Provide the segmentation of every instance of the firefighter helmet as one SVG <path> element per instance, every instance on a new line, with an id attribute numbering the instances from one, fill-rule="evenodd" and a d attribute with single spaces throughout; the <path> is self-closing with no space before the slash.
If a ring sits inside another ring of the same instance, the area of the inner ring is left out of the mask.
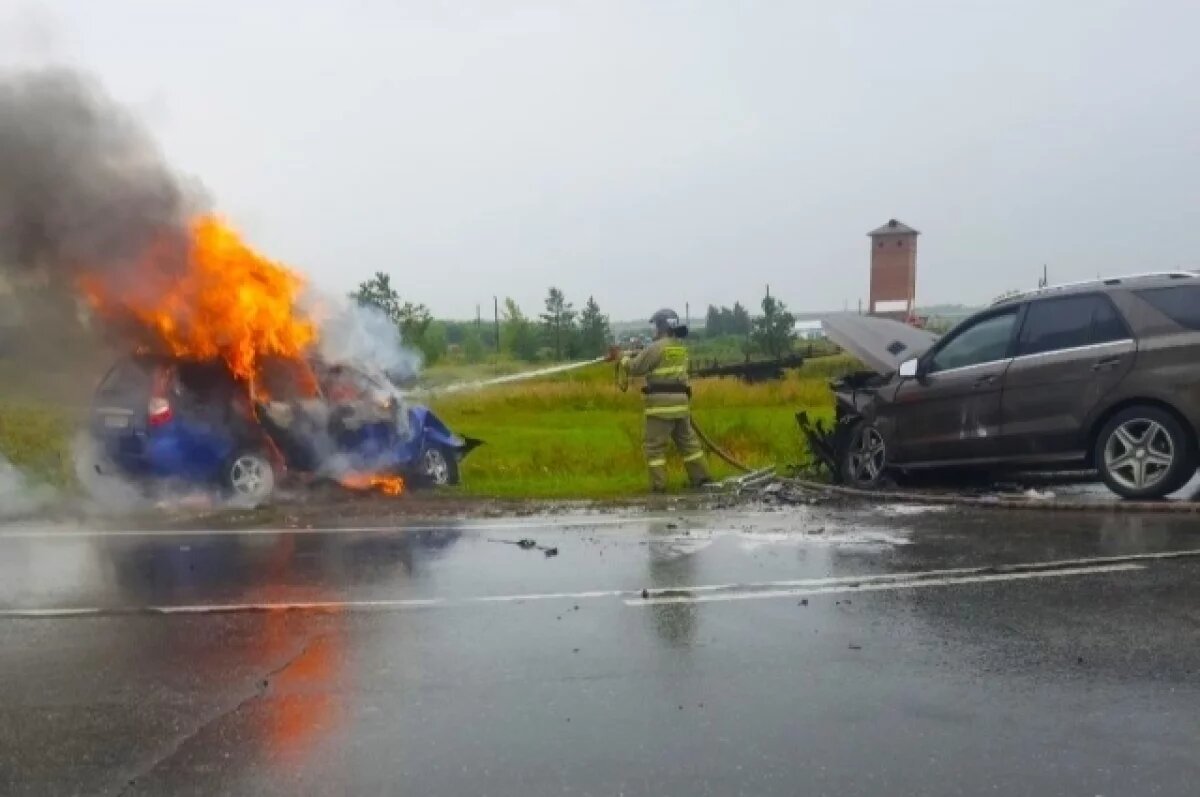
<path id="1" fill-rule="evenodd" d="M 688 331 L 687 326 L 681 323 L 679 316 L 674 310 L 667 308 L 663 308 L 653 314 L 650 320 L 650 324 L 657 329 L 668 332 L 676 337 L 685 337 Z"/>

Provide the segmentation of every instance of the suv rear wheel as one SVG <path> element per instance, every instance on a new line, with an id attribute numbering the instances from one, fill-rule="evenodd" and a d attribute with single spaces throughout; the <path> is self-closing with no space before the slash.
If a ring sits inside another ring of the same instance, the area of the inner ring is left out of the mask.
<path id="1" fill-rule="evenodd" d="M 1154 406 L 1134 406 L 1117 413 L 1102 429 L 1095 443 L 1094 458 L 1101 477 L 1110 489 L 1121 497 L 1131 499 L 1159 499 L 1182 488 L 1197 471 L 1197 455 L 1193 436 L 1171 413 Z"/>
<path id="2" fill-rule="evenodd" d="M 231 458 L 224 471 L 224 482 L 232 498 L 237 502 L 257 506 L 270 500 L 275 487 L 275 472 L 270 460 L 264 453 L 251 450 L 243 450 Z"/>

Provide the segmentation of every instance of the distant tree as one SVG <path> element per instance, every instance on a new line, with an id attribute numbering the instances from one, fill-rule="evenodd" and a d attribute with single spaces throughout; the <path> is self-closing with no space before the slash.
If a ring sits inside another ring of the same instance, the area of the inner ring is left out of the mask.
<path id="1" fill-rule="evenodd" d="M 448 346 L 446 331 L 446 326 L 443 322 L 431 320 L 422 332 L 418 344 L 424 356 L 424 360 L 427 365 L 432 365 L 445 356 Z"/>
<path id="2" fill-rule="evenodd" d="M 775 358 L 782 357 L 791 350 L 795 336 L 795 319 L 782 302 L 768 295 L 762 301 L 762 316 L 753 319 L 753 327 L 752 340 L 759 350 Z"/>
<path id="3" fill-rule="evenodd" d="M 505 302 L 505 307 L 501 334 L 502 348 L 511 354 L 516 359 L 528 361 L 533 361 L 537 359 L 539 344 L 537 331 L 533 324 L 527 319 L 513 299 L 507 298 Z"/>
<path id="4" fill-rule="evenodd" d="M 604 354 L 612 338 L 609 317 L 602 313 L 593 296 L 589 298 L 579 316 L 579 355 L 587 357 L 597 357 Z"/>
<path id="5" fill-rule="evenodd" d="M 402 301 L 398 293 L 391 284 L 390 275 L 377 271 L 373 277 L 361 283 L 358 288 L 350 297 L 360 305 L 377 307 L 394 323 L 400 328 L 403 343 L 420 349 L 425 353 L 427 362 L 432 362 L 440 355 L 435 342 L 430 351 L 426 351 L 425 337 L 433 321 L 432 315 L 425 305 Z M 441 353 L 445 353 L 444 333 L 441 344 Z"/>
<path id="6" fill-rule="evenodd" d="M 746 308 L 736 301 L 730 313 L 729 325 L 726 331 L 727 334 L 742 335 L 746 335 L 750 334 L 752 328 L 750 316 Z"/>
<path id="7" fill-rule="evenodd" d="M 399 324 L 401 303 L 399 294 L 393 287 L 390 280 L 390 275 L 382 272 L 376 272 L 374 276 L 360 284 L 355 292 L 349 296 L 360 305 L 377 307 L 394 323 Z"/>
<path id="8" fill-rule="evenodd" d="M 463 330 L 461 343 L 463 355 L 466 362 L 473 364 L 481 362 L 485 359 L 486 351 L 482 335 L 476 325 L 470 324 Z"/>
<path id="9" fill-rule="evenodd" d="M 707 309 L 705 320 L 705 336 L 709 338 L 719 337 L 722 333 L 720 311 L 715 305 L 709 305 Z"/>
<path id="10" fill-rule="evenodd" d="M 540 315 L 543 327 L 545 331 L 547 343 L 553 350 L 555 359 L 561 360 L 566 349 L 573 331 L 576 314 L 572 304 L 566 301 L 562 291 L 555 287 L 550 287 L 545 303 L 545 312 Z"/>

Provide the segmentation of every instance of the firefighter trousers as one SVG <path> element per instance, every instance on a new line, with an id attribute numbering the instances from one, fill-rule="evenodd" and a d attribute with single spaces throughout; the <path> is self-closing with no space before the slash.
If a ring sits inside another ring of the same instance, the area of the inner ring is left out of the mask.
<path id="1" fill-rule="evenodd" d="M 690 416 L 678 418 L 646 417 L 644 445 L 652 490 L 663 491 L 667 485 L 666 456 L 669 441 L 673 440 L 676 448 L 682 458 L 691 483 L 696 486 L 710 481 L 703 446 L 691 425 Z"/>

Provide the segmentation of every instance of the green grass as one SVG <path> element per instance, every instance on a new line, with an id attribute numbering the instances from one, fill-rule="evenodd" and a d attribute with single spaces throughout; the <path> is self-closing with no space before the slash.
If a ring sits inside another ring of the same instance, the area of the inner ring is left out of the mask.
<path id="1" fill-rule="evenodd" d="M 642 445 L 641 397 L 634 388 L 623 394 L 613 384 L 613 365 L 606 363 L 542 379 L 434 399 L 434 408 L 455 431 L 487 441 L 463 463 L 464 492 L 497 497 L 606 498 L 645 492 L 647 482 Z M 781 381 L 750 386 L 731 379 L 697 381 L 692 409 L 697 423 L 720 446 L 749 467 L 807 465 L 810 461 L 793 416 L 802 408 L 817 417 L 832 417 L 832 396 L 826 380 L 859 367 L 851 357 L 837 356 L 813 360 Z M 718 479 L 734 471 L 713 455 L 709 463 Z M 672 483 L 682 485 L 685 477 L 677 458 L 672 460 Z"/>
<path id="2" fill-rule="evenodd" d="M 0 453 L 31 480 L 61 487 L 73 483 L 73 469 L 70 446 L 73 418 L 68 412 L 44 405 L 6 402 L 0 402 Z"/>

